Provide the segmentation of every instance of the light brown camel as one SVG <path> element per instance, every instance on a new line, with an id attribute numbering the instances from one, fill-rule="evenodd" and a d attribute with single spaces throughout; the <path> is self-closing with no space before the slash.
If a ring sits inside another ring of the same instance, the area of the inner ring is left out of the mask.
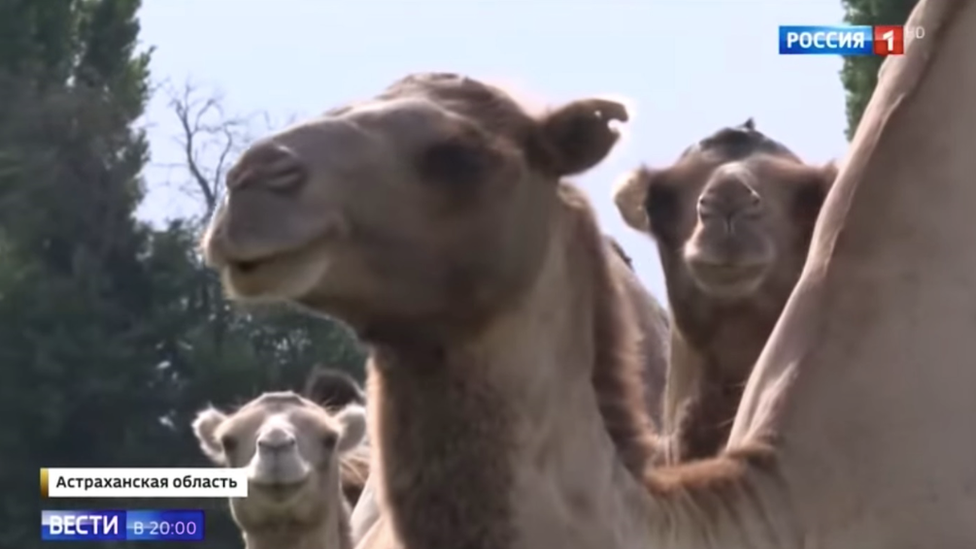
<path id="1" fill-rule="evenodd" d="M 647 497 L 638 480 L 653 450 L 643 399 L 636 327 L 612 264 L 627 268 L 607 247 L 586 198 L 559 178 L 587 170 L 605 157 L 618 137 L 607 123 L 627 117 L 621 104 L 599 99 L 576 101 L 536 119 L 495 87 L 453 75 L 431 74 L 405 78 L 372 100 L 333 110 L 322 117 L 272 136 L 248 149 L 229 174 L 227 199 L 216 215 L 203 243 L 208 261 L 222 270 L 228 291 L 238 299 L 289 300 L 346 321 L 372 348 L 368 387 L 374 466 L 379 470 L 378 490 L 391 535 L 406 547 L 624 547 L 647 537 L 650 524 L 636 503 Z"/>
<path id="2" fill-rule="evenodd" d="M 363 548 L 631 548 L 967 547 L 976 545 L 973 519 L 976 458 L 970 419 L 976 412 L 971 310 L 976 309 L 976 248 L 966 243 L 976 191 L 970 180 L 976 159 L 965 147 L 976 139 L 976 2 L 922 0 L 909 24 L 926 27 L 926 40 L 909 42 L 907 55 L 889 65 L 814 234 L 810 261 L 746 388 L 727 448 L 716 458 L 653 470 L 645 468 L 651 455 L 632 336 L 594 217 L 578 191 L 556 180 L 598 163 L 616 136 L 603 128 L 608 115 L 623 118 L 611 102 L 577 102 L 532 118 L 499 91 L 459 77 L 428 75 L 405 79 L 377 97 L 276 134 L 247 151 L 229 178 L 230 192 L 205 237 L 206 254 L 237 299 L 289 300 L 346 320 L 373 344 L 368 403 L 385 520 L 358 545 Z M 920 239 L 892 227 L 919 230 Z"/>
<path id="3" fill-rule="evenodd" d="M 231 498 L 230 505 L 234 519 L 241 530 L 248 549 L 349 549 L 352 545 L 349 526 L 349 507 L 342 494 L 340 484 L 340 460 L 344 454 L 358 446 L 366 431 L 365 411 L 361 406 L 352 405 L 333 415 L 314 403 L 292 392 L 273 392 L 263 394 L 229 415 L 211 407 L 201 411 L 193 423 L 193 429 L 204 453 L 217 465 L 247 468 L 249 481 L 247 498 Z"/>
<path id="4" fill-rule="evenodd" d="M 656 240 L 673 317 L 671 351 L 664 410 L 664 432 L 672 434 L 667 460 L 672 463 L 715 456 L 725 444 L 747 379 L 803 268 L 817 215 L 838 171 L 832 162 L 824 166 L 808 166 L 784 146 L 758 131 L 751 119 L 739 126 L 723 129 L 687 149 L 672 166 L 659 169 L 641 167 L 623 178 L 615 193 L 615 201 L 625 221 L 633 228 L 649 233 Z"/>

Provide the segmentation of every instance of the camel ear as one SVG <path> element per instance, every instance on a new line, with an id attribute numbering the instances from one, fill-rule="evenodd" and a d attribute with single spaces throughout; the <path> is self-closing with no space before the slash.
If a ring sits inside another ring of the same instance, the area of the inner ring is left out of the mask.
<path id="1" fill-rule="evenodd" d="M 839 169 L 836 161 L 830 161 L 820 167 L 811 167 L 810 177 L 803 182 L 796 196 L 797 214 L 815 220 L 818 216 L 824 202 L 838 175 Z"/>
<path id="2" fill-rule="evenodd" d="M 650 183 L 652 179 L 649 172 L 645 167 L 630 172 L 620 177 L 614 186 L 613 195 L 614 202 L 621 216 L 627 225 L 636 230 L 648 233 L 649 225 L 645 204 Z"/>
<path id="3" fill-rule="evenodd" d="M 592 98 L 572 102 L 546 115 L 540 120 L 543 137 L 552 156 L 549 160 L 551 170 L 560 177 L 581 173 L 595 166 L 607 156 L 620 137 L 619 129 L 611 126 L 612 121 L 625 122 L 629 120 L 628 110 L 623 103 L 606 99 Z"/>
<path id="4" fill-rule="evenodd" d="M 367 427 L 366 414 L 365 409 L 361 406 L 352 404 L 348 406 L 336 415 L 336 418 L 343 427 L 341 436 L 337 446 L 337 451 L 341 454 L 353 449 L 361 443 L 365 437 Z"/>
<path id="5" fill-rule="evenodd" d="M 202 451 L 208 457 L 217 465 L 226 465 L 226 460 L 222 446 L 216 436 L 217 427 L 226 420 L 226 415 L 211 406 L 198 413 L 192 424 L 192 428 L 195 435 L 199 442 Z"/>
<path id="6" fill-rule="evenodd" d="M 323 407 L 331 409 L 339 409 L 349 404 L 365 404 L 365 398 L 361 388 L 353 378 L 344 372 L 334 369 L 319 367 L 312 372 L 307 381 L 304 392 L 305 397 Z"/>

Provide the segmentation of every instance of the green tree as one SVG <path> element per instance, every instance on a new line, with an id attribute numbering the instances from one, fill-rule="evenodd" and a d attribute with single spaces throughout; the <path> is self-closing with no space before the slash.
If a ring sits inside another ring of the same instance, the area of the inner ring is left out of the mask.
<path id="1" fill-rule="evenodd" d="M 154 338 L 142 320 L 152 317 L 152 278 L 141 261 L 149 243 L 149 230 L 132 216 L 142 196 L 140 175 L 147 156 L 146 140 L 132 125 L 142 113 L 147 97 L 149 54 L 136 52 L 138 0 L 1 0 L 0 9 L 0 234 L 4 245 L 0 271 L 0 407 L 6 426 L 0 434 L 0 547 L 38 547 L 38 466 L 152 465 L 152 445 L 167 429 L 159 420 L 169 407 L 155 389 L 162 380 Z"/>
<path id="2" fill-rule="evenodd" d="M 852 138 L 873 92 L 877 84 L 877 74 L 884 58 L 876 56 L 851 56 L 845 58 L 841 74 L 841 80 L 846 91 L 846 106 L 848 125 L 846 131 L 847 139 Z M 845 22 L 854 25 L 904 25 L 918 0 L 841 0 L 845 10 Z"/>
<path id="3" fill-rule="evenodd" d="M 202 265 L 196 251 L 199 231 L 219 194 L 223 165 L 237 145 L 212 158 L 192 153 L 185 160 L 197 183 L 211 185 L 202 214 L 154 228 L 136 219 L 134 212 L 143 198 L 142 172 L 148 156 L 146 138 L 137 127 L 148 97 L 150 54 L 136 52 L 139 0 L 0 0 L 0 412 L 5 422 L 0 434 L 0 549 L 38 547 L 38 509 L 71 507 L 106 508 L 200 507 L 220 511 L 208 514 L 208 548 L 239 547 L 241 537 L 229 522 L 225 501 L 38 501 L 37 473 L 40 466 L 99 466 L 154 467 L 207 465 L 188 427 L 195 412 L 210 401 L 225 406 L 243 402 L 266 390 L 301 387 L 311 365 L 322 362 L 345 369 L 362 379 L 363 352 L 341 325 L 283 309 L 241 310 L 225 302 L 216 275 Z M 225 119 L 210 135 L 235 136 Z"/>

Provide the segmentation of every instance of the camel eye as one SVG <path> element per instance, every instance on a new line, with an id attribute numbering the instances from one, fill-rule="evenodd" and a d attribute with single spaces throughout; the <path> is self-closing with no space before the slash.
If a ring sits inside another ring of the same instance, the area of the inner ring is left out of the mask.
<path id="1" fill-rule="evenodd" d="M 333 449 L 337 446 L 338 439 L 337 435 L 334 433 L 323 435 L 322 440 L 322 445 L 327 449 Z"/>
<path id="2" fill-rule="evenodd" d="M 220 438 L 220 442 L 223 449 L 225 453 L 229 453 L 234 451 L 237 446 L 237 442 L 236 438 L 225 434 Z"/>
<path id="3" fill-rule="evenodd" d="M 472 139 L 456 138 L 435 144 L 428 148 L 422 153 L 419 163 L 420 172 L 426 177 L 432 180 L 453 186 L 463 187 L 473 184 L 482 179 L 485 173 L 491 169 L 492 156 L 481 144 Z"/>

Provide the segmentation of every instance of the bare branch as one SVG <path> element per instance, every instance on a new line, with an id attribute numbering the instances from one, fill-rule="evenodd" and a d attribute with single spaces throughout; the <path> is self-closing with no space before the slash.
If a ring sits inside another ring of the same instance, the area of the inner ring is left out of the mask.
<path id="1" fill-rule="evenodd" d="M 228 116 L 223 106 L 224 96 L 217 90 L 203 90 L 188 81 L 178 88 L 171 85 L 165 86 L 169 101 L 169 106 L 176 118 L 180 129 L 179 134 L 174 138 L 182 150 L 183 165 L 189 180 L 185 184 L 186 190 L 202 203 L 202 218 L 205 222 L 214 211 L 222 193 L 226 171 L 231 161 L 250 141 L 257 122 L 263 120 L 261 131 L 267 131 L 270 125 L 267 113 L 253 113 L 243 116 Z"/>

